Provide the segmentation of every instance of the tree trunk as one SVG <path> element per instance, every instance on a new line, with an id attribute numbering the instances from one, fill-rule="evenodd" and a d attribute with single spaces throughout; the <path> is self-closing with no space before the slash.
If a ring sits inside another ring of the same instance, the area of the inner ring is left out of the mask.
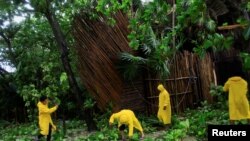
<path id="1" fill-rule="evenodd" d="M 12 50 L 12 46 L 11 39 L 7 36 L 3 33 L 5 32 L 0 32 L 0 37 L 2 37 L 7 45 L 8 50 L 8 54 L 10 58 L 10 59 L 12 62 L 12 63 L 16 65 L 17 64 L 16 60 L 16 56 L 14 54 Z"/>
<path id="2" fill-rule="evenodd" d="M 55 38 L 60 50 L 61 54 L 61 59 L 64 69 L 67 74 L 68 79 L 71 90 L 73 92 L 77 102 L 77 106 L 80 107 L 80 111 L 83 115 L 83 117 L 87 125 L 88 129 L 88 131 L 97 130 L 97 127 L 93 119 L 90 114 L 87 113 L 83 106 L 84 100 L 81 96 L 82 94 L 82 92 L 79 87 L 74 76 L 71 65 L 69 59 L 68 55 L 69 53 L 68 49 L 68 45 L 65 39 L 62 31 L 54 13 L 49 10 L 45 13 L 45 15 L 53 31 Z"/>

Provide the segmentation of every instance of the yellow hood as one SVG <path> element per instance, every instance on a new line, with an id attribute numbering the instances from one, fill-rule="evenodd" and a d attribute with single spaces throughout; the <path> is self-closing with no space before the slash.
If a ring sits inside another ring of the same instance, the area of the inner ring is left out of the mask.
<path id="1" fill-rule="evenodd" d="M 159 84 L 157 88 L 159 91 L 164 91 L 165 89 L 163 85 L 161 84 Z"/>
<path id="2" fill-rule="evenodd" d="M 39 101 L 37 105 L 39 107 L 44 106 L 44 104 L 43 103 Z M 45 104 L 45 106 L 46 106 L 46 105 Z"/>
<path id="3" fill-rule="evenodd" d="M 229 81 L 238 81 L 242 80 L 242 78 L 238 76 L 233 77 L 229 78 Z"/>

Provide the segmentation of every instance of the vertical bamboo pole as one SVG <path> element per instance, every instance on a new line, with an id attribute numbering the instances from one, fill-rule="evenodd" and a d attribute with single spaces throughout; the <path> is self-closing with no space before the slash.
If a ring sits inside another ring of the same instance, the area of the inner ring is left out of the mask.
<path id="1" fill-rule="evenodd" d="M 176 59 L 176 55 L 174 55 L 174 86 L 175 92 L 174 90 L 175 96 L 176 113 L 178 113 L 178 101 L 177 97 L 178 99 L 177 92 L 177 81 L 176 79 L 177 75 L 176 77 L 177 73 L 177 68 Z M 172 13 L 172 32 L 174 32 L 175 22 L 175 5 L 176 7 L 175 2 L 175 0 L 173 0 L 172 3 L 173 3 L 172 10 L 173 10 Z M 175 50 L 176 45 L 175 44 L 175 36 L 174 34 L 172 38 L 173 47 Z"/>

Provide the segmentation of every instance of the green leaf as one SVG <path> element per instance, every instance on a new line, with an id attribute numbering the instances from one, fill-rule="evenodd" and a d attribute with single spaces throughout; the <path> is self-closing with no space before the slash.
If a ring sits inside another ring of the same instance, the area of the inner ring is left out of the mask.
<path id="1" fill-rule="evenodd" d="M 103 133 L 99 133 L 98 135 L 98 139 L 103 140 L 105 138 Z"/>
<path id="2" fill-rule="evenodd" d="M 211 31 L 215 31 L 216 26 L 215 21 L 211 20 L 210 20 L 206 23 L 206 27 Z"/>
<path id="3" fill-rule="evenodd" d="M 248 1 L 247 6 L 248 11 L 250 11 L 250 1 L 249 3 Z"/>
<path id="4" fill-rule="evenodd" d="M 139 41 L 135 39 L 134 39 L 129 42 L 129 46 L 135 50 L 137 50 L 139 46 Z"/>
<path id="5" fill-rule="evenodd" d="M 213 46 L 213 42 L 209 40 L 205 40 L 205 42 L 203 46 L 204 49 L 207 49 Z"/>
<path id="6" fill-rule="evenodd" d="M 250 37 L 250 23 L 246 29 L 245 29 L 243 33 L 245 40 L 248 40 Z"/>
<path id="7" fill-rule="evenodd" d="M 66 81 L 67 81 L 67 74 L 64 72 L 63 72 L 60 77 L 60 82 L 62 83 Z"/>

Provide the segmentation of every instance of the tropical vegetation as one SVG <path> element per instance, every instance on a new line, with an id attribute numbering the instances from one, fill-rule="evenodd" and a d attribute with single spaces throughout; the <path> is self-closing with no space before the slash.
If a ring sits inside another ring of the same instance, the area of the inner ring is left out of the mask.
<path id="1" fill-rule="evenodd" d="M 129 23 L 128 27 L 130 32 L 128 36 L 130 47 L 136 54 L 125 52 L 119 54 L 119 59 L 125 63 L 121 66 L 124 78 L 132 80 L 144 70 L 154 73 L 163 80 L 169 76 L 173 59 L 177 53 L 186 50 L 203 57 L 208 53 L 213 53 L 226 51 L 236 44 L 236 40 L 241 42 L 244 46 L 240 47 L 240 56 L 245 73 L 249 72 L 250 66 L 249 42 L 250 38 L 250 2 L 246 0 L 238 1 L 229 0 L 225 1 L 221 0 L 153 0 L 149 2 L 143 2 L 139 0 L 7 0 L 0 0 L 0 111 L 0 140 L 7 141 L 11 140 L 26 141 L 33 139 L 38 133 L 36 104 L 40 96 L 46 95 L 55 100 L 51 102 L 61 105 L 59 109 L 53 116 L 58 126 L 58 130 L 53 135 L 53 139 L 57 141 L 67 140 L 92 141 L 106 141 L 119 139 L 119 133 L 117 129 L 108 127 L 108 119 L 112 110 L 108 106 L 105 112 L 99 110 L 96 106 L 96 102 L 80 80 L 80 74 L 77 68 L 77 52 L 74 38 L 72 34 L 72 25 L 75 16 L 82 12 L 86 13 L 93 19 L 97 18 L 100 13 L 107 17 L 106 23 L 110 26 L 114 26 L 117 21 L 112 17 L 118 10 L 126 14 Z M 174 114 L 172 126 L 166 130 L 158 130 L 158 121 L 155 115 L 138 114 L 146 135 L 144 141 L 165 141 L 176 141 L 186 138 L 193 138 L 197 140 L 207 140 L 207 124 L 228 124 L 227 96 L 222 90 L 222 86 L 210 83 L 210 93 L 215 100 L 212 104 L 205 100 L 200 102 L 200 106 L 193 109 L 186 109 L 185 113 Z M 236 31 L 224 33 L 218 31 L 218 27 L 225 27 L 235 23 L 241 28 Z M 239 11 L 234 13 L 233 18 L 221 17 L 233 4 Z M 139 141 L 139 134 L 135 133 L 131 140 Z M 244 120 L 237 124 L 247 124 Z"/>

